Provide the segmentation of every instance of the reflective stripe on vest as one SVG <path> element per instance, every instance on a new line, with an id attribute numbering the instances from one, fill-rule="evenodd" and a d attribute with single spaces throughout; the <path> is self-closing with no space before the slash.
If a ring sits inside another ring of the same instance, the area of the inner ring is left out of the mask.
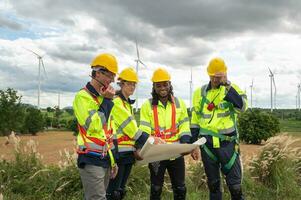
<path id="1" fill-rule="evenodd" d="M 111 150 L 113 146 L 113 141 L 112 137 L 113 137 L 112 123 L 110 123 L 110 129 L 107 128 L 106 119 L 102 117 L 101 118 L 103 129 L 105 133 L 105 140 L 103 140 L 93 137 L 91 137 L 87 135 L 87 131 L 91 122 L 91 119 L 92 115 L 97 111 L 93 112 L 91 112 L 89 117 L 87 119 L 84 126 L 81 126 L 78 122 L 78 129 L 81 136 L 84 142 L 84 146 L 87 148 L 83 148 L 82 144 L 78 149 L 77 152 L 79 154 L 86 154 L 90 152 L 92 152 L 101 153 L 103 157 L 104 156 L 108 153 L 110 158 L 112 168 L 113 167 L 115 166 L 115 161 Z M 84 88 L 83 88 L 93 99 L 98 105 L 100 104 L 99 99 L 98 101 L 97 97 L 90 93 L 90 92 L 86 87 Z M 86 139 L 88 139 L 94 143 L 95 143 L 95 145 L 91 145 L 91 143 L 87 142 Z M 98 148 L 93 148 L 93 147 L 97 147 Z"/>
<path id="2" fill-rule="evenodd" d="M 170 129 L 167 129 L 163 131 L 160 130 L 159 123 L 158 114 L 157 105 L 153 105 L 154 125 L 154 135 L 163 139 L 167 140 L 171 138 L 176 135 L 179 131 L 176 126 L 176 109 L 175 100 L 173 96 L 172 98 L 172 120 L 172 125 Z M 169 140 L 170 142 L 174 142 L 179 140 L 180 139 L 177 139 L 173 140 Z M 179 103 L 178 101 L 178 105 L 179 107 Z"/>

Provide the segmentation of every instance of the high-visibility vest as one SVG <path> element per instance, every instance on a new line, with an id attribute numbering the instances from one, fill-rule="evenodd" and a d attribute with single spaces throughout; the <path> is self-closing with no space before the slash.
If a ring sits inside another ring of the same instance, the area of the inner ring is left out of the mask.
<path id="1" fill-rule="evenodd" d="M 138 128 L 138 126 L 133 114 L 131 105 L 127 102 L 123 100 L 119 97 L 117 97 L 112 101 L 114 102 L 114 106 L 112 110 L 112 115 L 113 115 L 116 132 L 114 135 L 114 139 L 117 139 L 118 145 L 118 152 L 134 151 L 135 149 L 134 144 L 135 146 L 135 141 L 141 136 L 142 132 Z"/>
<path id="2" fill-rule="evenodd" d="M 79 133 L 77 137 L 78 148 L 77 153 L 80 154 L 89 154 L 98 155 L 104 158 L 108 153 L 110 158 L 111 164 L 113 167 L 115 164 L 115 160 L 111 149 L 115 148 L 114 147 L 113 140 L 113 136 L 112 119 L 110 115 L 108 123 L 103 113 L 98 111 L 100 105 L 103 99 L 102 95 L 98 97 L 92 94 L 87 88 L 84 88 L 78 92 L 73 103 L 74 112 L 78 121 L 78 125 Z"/>
<path id="3" fill-rule="evenodd" d="M 182 136 L 187 135 L 191 136 L 189 125 L 189 121 L 186 107 L 184 101 L 180 99 L 173 97 L 172 101 L 168 101 L 166 107 L 159 101 L 157 105 L 152 105 L 152 99 L 145 102 L 142 106 L 140 112 L 140 124 L 139 128 L 143 131 L 154 136 L 159 137 L 163 139 L 168 143 L 179 143 L 179 140 Z"/>
<path id="4" fill-rule="evenodd" d="M 228 137 L 227 134 L 237 131 L 236 124 L 237 114 L 246 110 L 247 108 L 247 99 L 245 94 L 241 91 L 237 85 L 231 83 L 231 85 L 238 93 L 242 97 L 243 101 L 243 108 L 241 109 L 235 108 L 231 103 L 224 100 L 224 99 L 227 94 L 227 90 L 225 86 L 220 86 L 219 88 L 207 90 L 208 85 L 206 84 L 200 88 L 196 89 L 193 95 L 193 103 L 191 123 L 191 128 L 200 128 L 200 135 L 209 135 L 213 136 L 213 145 L 215 148 L 219 148 L 219 140 L 235 140 L 235 137 Z M 214 104 L 214 106 L 210 108 L 210 104 Z"/>

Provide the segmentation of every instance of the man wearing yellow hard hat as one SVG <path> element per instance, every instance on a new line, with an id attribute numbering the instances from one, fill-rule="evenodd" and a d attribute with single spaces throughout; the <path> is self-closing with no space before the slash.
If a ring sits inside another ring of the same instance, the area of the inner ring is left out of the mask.
<path id="1" fill-rule="evenodd" d="M 209 63 L 207 70 L 210 80 L 210 82 L 195 90 L 193 97 L 193 103 L 191 123 L 192 142 L 197 140 L 198 137 L 204 137 L 207 139 L 207 143 L 201 146 L 201 155 L 205 170 L 209 190 L 210 200 L 221 200 L 222 198 L 220 175 L 220 169 L 225 176 L 226 182 L 231 194 L 231 199 L 236 200 L 240 200 L 244 199 L 241 187 L 242 175 L 242 171 L 239 153 L 239 147 L 237 123 L 237 114 L 247 110 L 247 98 L 243 91 L 236 85 L 227 80 L 227 67 L 223 59 L 219 58 L 213 58 Z M 197 149 L 192 154 L 193 159 L 199 159 L 199 150 Z"/>
<path id="2" fill-rule="evenodd" d="M 118 66 L 116 58 L 110 54 L 104 53 L 95 57 L 91 64 L 92 72 L 91 77 L 91 81 L 86 84 L 76 95 L 73 104 L 74 113 L 78 122 L 78 126 L 79 132 L 77 137 L 78 153 L 77 166 L 78 166 L 81 179 L 86 200 L 99 199 L 106 199 L 106 188 L 110 177 L 112 178 L 116 176 L 118 170 L 113 153 L 115 147 L 113 143 L 113 124 L 111 116 L 111 112 L 113 105 L 112 99 L 116 92 L 110 84 L 114 81 L 115 76 L 118 71 Z"/>
<path id="3" fill-rule="evenodd" d="M 153 86 L 152 93 L 152 98 L 143 103 L 140 113 L 140 124 L 139 128 L 143 131 L 149 134 L 162 139 L 166 143 L 190 143 L 191 135 L 189 127 L 189 121 L 186 106 L 183 100 L 174 96 L 172 87 L 170 74 L 164 69 L 160 68 L 155 70 L 152 77 Z M 174 198 L 176 200 L 184 200 L 186 196 L 185 175 L 185 166 L 184 157 L 181 156 L 177 158 L 151 163 L 149 164 L 151 185 L 151 190 L 150 199 L 155 200 L 160 200 L 164 181 L 164 175 L 167 169 L 171 180 Z"/>

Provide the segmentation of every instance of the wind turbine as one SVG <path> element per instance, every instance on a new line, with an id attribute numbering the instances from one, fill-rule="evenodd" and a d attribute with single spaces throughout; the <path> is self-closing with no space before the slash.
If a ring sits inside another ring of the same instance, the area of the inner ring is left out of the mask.
<path id="1" fill-rule="evenodd" d="M 141 61 L 139 51 L 137 39 L 136 38 L 135 44 L 136 42 L 136 49 L 137 59 L 135 60 L 136 64 L 136 71 L 138 78 L 139 76 L 138 74 L 139 70 L 139 64 L 141 64 L 145 67 L 147 68 L 147 66 Z M 136 93 L 135 91 L 136 95 L 136 113 L 138 110 L 138 84 L 136 87 Z"/>
<path id="2" fill-rule="evenodd" d="M 44 73 L 47 79 L 47 76 L 43 60 L 43 58 L 42 60 L 43 56 L 41 56 L 35 52 L 29 49 L 22 47 L 26 50 L 32 53 L 37 56 L 38 62 L 39 60 L 38 69 L 38 109 L 40 109 L 40 101 L 41 85 L 41 66 L 43 67 Z"/>
<path id="3" fill-rule="evenodd" d="M 251 104 L 250 105 L 252 106 L 250 106 L 252 110 L 253 100 L 253 80 L 252 78 L 252 82 L 250 86 L 250 95 L 251 99 L 249 100 L 251 100 Z"/>
<path id="4" fill-rule="evenodd" d="M 270 79 L 270 85 L 271 101 L 271 111 L 272 113 L 274 108 L 275 110 L 276 102 L 276 86 L 274 78 L 274 73 L 270 70 L 272 69 L 268 68 L 270 73 L 269 75 Z M 273 86 L 274 88 L 274 96 L 273 93 Z M 273 100 L 274 98 L 274 102 Z"/>

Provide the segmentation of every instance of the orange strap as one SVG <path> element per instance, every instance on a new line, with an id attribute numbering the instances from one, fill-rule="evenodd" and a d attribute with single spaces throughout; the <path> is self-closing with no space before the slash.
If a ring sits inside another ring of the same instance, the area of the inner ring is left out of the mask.
<path id="1" fill-rule="evenodd" d="M 125 135 L 123 135 L 123 136 L 117 139 L 118 143 L 125 141 L 130 141 L 131 139 L 129 136 Z"/>
<path id="2" fill-rule="evenodd" d="M 108 129 L 106 124 L 104 125 L 103 126 L 104 131 L 107 139 L 105 140 L 100 140 L 100 139 L 88 136 L 86 131 L 84 127 L 79 124 L 78 125 L 78 129 L 84 142 L 85 147 L 86 145 L 86 150 L 84 151 L 79 150 L 76 152 L 81 153 L 87 153 L 92 150 L 89 145 L 86 141 L 86 138 L 90 140 L 96 144 L 100 146 L 104 146 L 107 144 L 108 144 L 108 148 L 106 152 L 102 152 L 103 153 L 105 153 L 110 149 L 112 148 L 113 139 L 112 138 L 112 134 L 113 132 L 112 127 L 112 123 L 110 123 L 110 129 Z M 89 94 L 91 95 L 91 96 L 98 105 L 100 104 L 100 103 L 96 96 L 89 91 L 86 87 L 82 88 Z M 93 149 L 94 152 L 100 152 L 102 151 L 98 150 L 95 150 Z"/>
<path id="3" fill-rule="evenodd" d="M 158 114 L 157 105 L 153 105 L 154 124 L 155 128 L 154 126 L 155 133 L 154 133 L 156 137 L 161 137 L 163 139 L 168 139 L 176 135 L 179 131 L 180 130 L 176 129 L 176 109 L 174 101 L 174 97 L 172 97 L 172 125 L 170 129 L 167 129 L 161 132 L 159 126 Z M 167 135 L 164 134 L 168 132 L 171 132 L 171 134 Z"/>

